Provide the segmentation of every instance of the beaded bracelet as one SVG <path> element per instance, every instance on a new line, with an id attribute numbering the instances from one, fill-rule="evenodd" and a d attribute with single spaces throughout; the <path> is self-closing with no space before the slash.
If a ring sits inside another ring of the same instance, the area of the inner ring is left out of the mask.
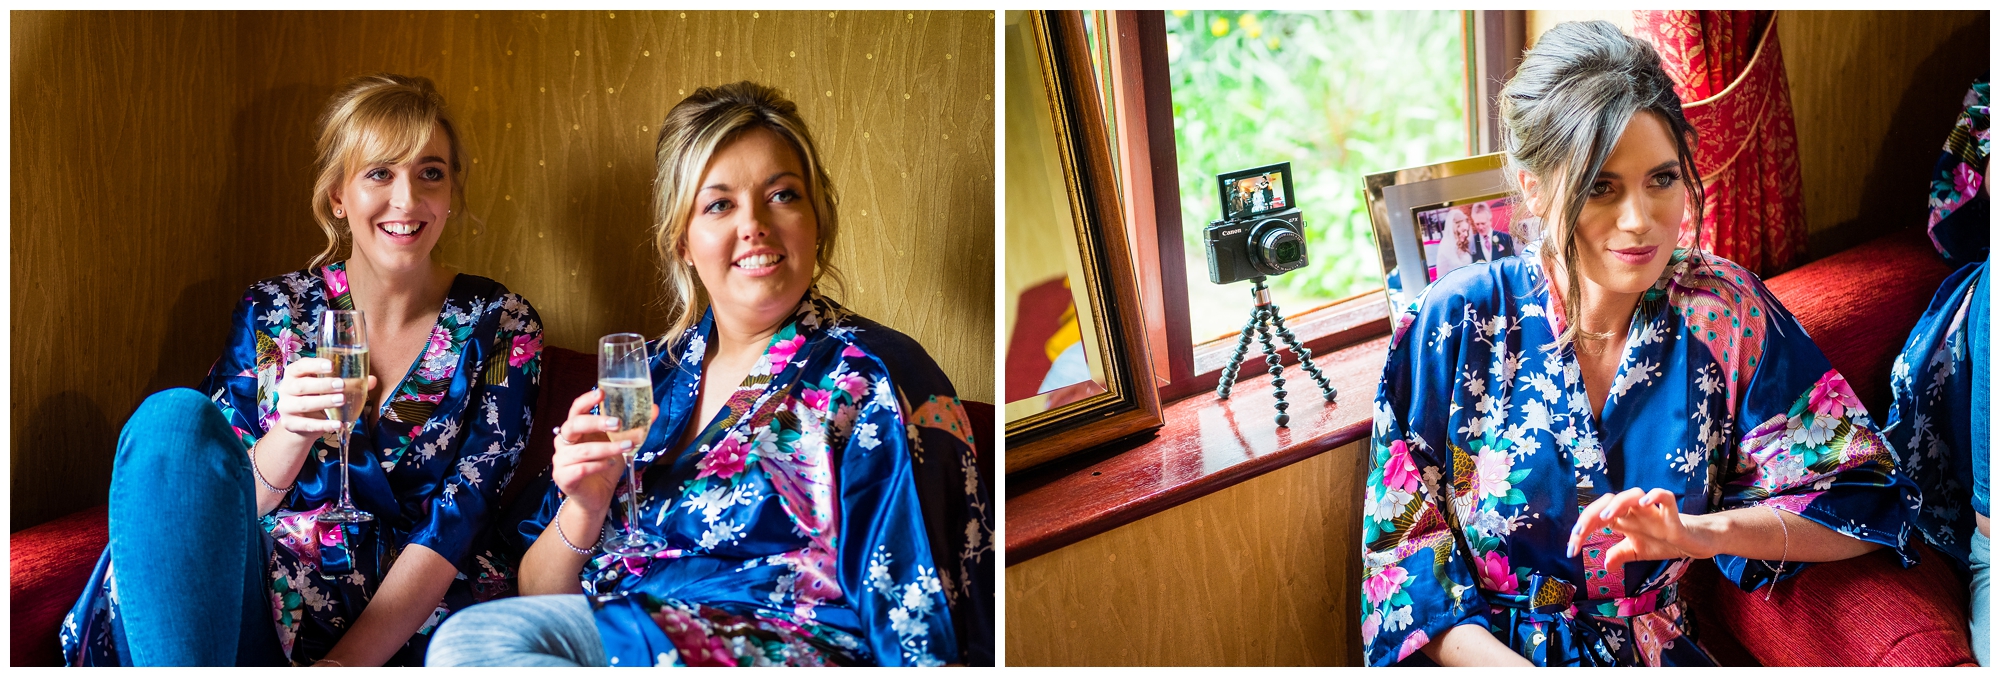
<path id="1" fill-rule="evenodd" d="M 253 444 L 249 450 L 253 476 L 264 489 L 273 493 L 282 494 L 286 493 L 296 486 L 297 480 L 295 476 L 293 484 L 283 489 L 279 489 L 273 486 L 262 474 L 257 462 L 257 458 L 256 453 L 257 445 Z"/>
<path id="2" fill-rule="evenodd" d="M 566 505 L 569 498 L 565 497 L 559 506 L 557 513 L 554 518 L 555 527 L 559 537 L 565 546 L 575 553 L 587 556 L 594 551 L 581 548 L 573 544 L 567 537 L 561 524 L 561 519 L 562 510 Z M 599 541 L 593 543 L 593 548 L 603 540 L 601 531 Z"/>

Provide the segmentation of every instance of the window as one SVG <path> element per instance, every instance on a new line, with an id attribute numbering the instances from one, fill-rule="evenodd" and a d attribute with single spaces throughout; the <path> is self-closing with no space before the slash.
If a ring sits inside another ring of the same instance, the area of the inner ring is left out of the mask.
<path id="1" fill-rule="evenodd" d="M 1159 261 L 1158 271 L 1139 271 L 1164 400 L 1211 388 L 1251 311 L 1250 284 L 1210 284 L 1201 230 L 1222 213 L 1216 175 L 1277 162 L 1292 163 L 1297 203 L 1305 218 L 1311 263 L 1307 268 L 1267 281 L 1288 323 L 1317 353 L 1379 332 L 1362 327 L 1386 327 L 1388 312 L 1381 293 L 1381 272 L 1362 193 L 1364 175 L 1462 157 L 1491 146 L 1491 115 L 1490 100 L 1519 49 L 1520 12 L 1388 11 L 1176 11 L 1107 13 L 1098 20 L 1109 48 L 1093 51 L 1108 62 L 1097 68 L 1106 88 L 1121 172 L 1145 174 L 1148 167 L 1173 175 L 1129 178 L 1121 183 L 1139 258 Z"/>
<path id="2" fill-rule="evenodd" d="M 1365 174 L 1467 155 L 1464 52 L 1459 11 L 1366 11 L 1258 12 L 1175 10 L 1166 18 L 1192 342 L 1234 341 L 1250 310 L 1249 284 L 1216 285 L 1209 282 L 1202 233 L 1208 221 L 1219 217 L 1222 209 L 1214 186 L 1216 174 L 1278 162 L 1292 163 L 1299 207 L 1305 218 L 1310 267 L 1268 280 L 1276 303 L 1286 314 L 1297 314 L 1381 288 L 1381 275 L 1361 186 Z"/>

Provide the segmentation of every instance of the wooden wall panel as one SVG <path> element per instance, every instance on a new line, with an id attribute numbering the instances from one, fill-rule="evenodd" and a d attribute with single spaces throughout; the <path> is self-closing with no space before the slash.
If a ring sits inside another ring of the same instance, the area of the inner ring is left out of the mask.
<path id="1" fill-rule="evenodd" d="M 1973 77 L 1989 70 L 1990 16 L 1987 11 L 1782 11 L 1777 26 L 1785 57 L 1798 135 L 1810 258 L 1819 258 L 1901 227 L 1923 227 L 1927 219 L 1928 178 Z"/>
<path id="2" fill-rule="evenodd" d="M 1356 443 L 1325 453 L 1043 556 L 1007 568 L 1006 661 L 1015 666 L 1199 665 L 1203 666 L 1358 665 L 1360 661 L 1360 512 L 1367 466 L 1364 444 Z"/>
<path id="3" fill-rule="evenodd" d="M 254 280 L 300 268 L 324 243 L 309 214 L 312 120 L 338 83 L 352 75 L 384 70 L 432 78 L 454 111 L 469 160 L 465 205 L 444 234 L 437 256 L 460 269 L 499 280 L 534 303 L 546 321 L 548 344 L 587 350 L 603 333 L 664 330 L 649 238 L 653 138 L 667 109 L 697 87 L 751 79 L 778 87 L 795 100 L 815 134 L 839 195 L 842 232 L 834 257 L 848 277 L 843 303 L 922 342 L 968 400 L 993 401 L 994 190 L 993 16 L 992 12 L 473 12 L 21 13 L 14 14 L 13 530 L 101 502 L 116 432 L 145 393 L 198 381 L 219 350 L 234 295 Z"/>
<path id="4" fill-rule="evenodd" d="M 12 15 L 11 156 L 11 527 L 18 530 L 104 501 L 119 427 L 148 391 L 196 383 L 221 349 L 234 298 L 261 269 L 279 262 L 254 234 L 265 224 L 250 216 L 262 200 L 234 163 L 243 154 L 228 136 L 242 93 L 230 83 L 235 15 L 207 13 L 133 14 L 16 12 Z"/>

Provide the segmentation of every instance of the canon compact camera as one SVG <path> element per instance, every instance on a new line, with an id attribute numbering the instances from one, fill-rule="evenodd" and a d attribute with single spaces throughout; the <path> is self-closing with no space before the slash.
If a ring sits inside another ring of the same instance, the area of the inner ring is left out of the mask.
<path id="1" fill-rule="evenodd" d="M 1286 162 L 1218 175 L 1223 208 L 1223 218 L 1210 222 L 1203 232 L 1211 283 L 1226 284 L 1258 277 L 1278 275 L 1307 266 L 1308 262 L 1302 215 L 1294 203 L 1292 175 Z"/>

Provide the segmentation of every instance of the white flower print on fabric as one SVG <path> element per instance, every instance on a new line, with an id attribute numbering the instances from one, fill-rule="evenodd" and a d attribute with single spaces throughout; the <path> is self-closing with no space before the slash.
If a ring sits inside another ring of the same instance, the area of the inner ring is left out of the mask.
<path id="1" fill-rule="evenodd" d="M 916 569 L 916 579 L 899 585 L 889 573 L 893 558 L 886 547 L 878 546 L 869 559 L 867 583 L 875 593 L 884 598 L 892 605 L 888 613 L 892 628 L 898 634 L 904 660 L 911 664 L 927 667 L 943 665 L 930 651 L 929 621 L 936 609 L 931 596 L 942 593 L 943 587 L 932 568 L 919 565 Z"/>

